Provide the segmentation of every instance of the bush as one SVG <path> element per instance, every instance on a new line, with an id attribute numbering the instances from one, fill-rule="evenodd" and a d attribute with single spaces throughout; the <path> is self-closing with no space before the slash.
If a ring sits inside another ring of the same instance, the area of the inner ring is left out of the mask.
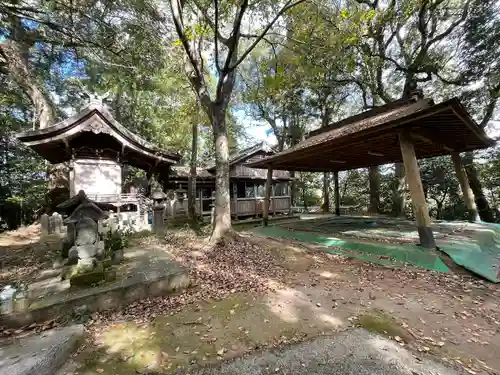
<path id="1" fill-rule="evenodd" d="M 125 248 L 129 245 L 132 234 L 129 230 L 125 230 L 119 229 L 115 231 L 107 233 L 104 239 L 105 246 L 105 250 L 106 254 L 111 254 L 116 251 L 121 250 Z"/>

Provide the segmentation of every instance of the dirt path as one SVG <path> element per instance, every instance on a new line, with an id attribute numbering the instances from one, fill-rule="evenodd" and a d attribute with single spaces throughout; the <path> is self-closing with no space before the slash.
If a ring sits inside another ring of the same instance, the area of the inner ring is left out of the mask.
<path id="1" fill-rule="evenodd" d="M 295 242 L 251 237 L 208 253 L 200 239 L 170 238 L 165 244 L 150 240 L 140 246 L 161 247 L 194 269 L 192 275 L 199 285 L 183 295 L 143 302 L 120 312 L 94 315 L 88 326 L 88 340 L 73 360 L 69 362 L 61 374 L 133 374 L 150 371 L 168 372 L 180 368 L 188 369 L 249 353 L 255 350 L 278 346 L 325 334 L 329 335 L 358 326 L 384 334 L 415 353 L 417 357 L 434 356 L 445 362 L 461 366 L 471 374 L 500 374 L 500 330 L 499 287 L 467 276 L 440 274 L 408 268 L 395 270 L 318 252 L 314 247 Z"/>

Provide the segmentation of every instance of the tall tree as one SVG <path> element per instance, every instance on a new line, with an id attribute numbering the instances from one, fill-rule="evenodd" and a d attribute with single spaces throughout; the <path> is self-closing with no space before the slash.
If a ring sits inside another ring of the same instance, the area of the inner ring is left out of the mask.
<path id="1" fill-rule="evenodd" d="M 436 79 L 441 79 L 441 75 L 453 64 L 452 59 L 460 43 L 459 32 L 467 19 L 471 5 L 471 0 L 451 1 L 452 0 L 433 1 L 391 0 L 385 5 L 376 0 L 357 0 L 358 3 L 374 12 L 375 16 L 366 33 L 360 46 L 360 54 L 366 56 L 374 69 L 373 81 L 369 85 L 373 94 L 386 103 L 402 97 L 409 96 L 418 84 L 429 83 Z M 398 163 L 395 167 L 395 178 L 393 196 L 393 211 L 397 216 L 404 212 L 403 184 L 404 178 L 404 167 Z"/>
<path id="2" fill-rule="evenodd" d="M 465 35 L 463 48 L 460 56 L 463 60 L 463 71 L 454 77 L 448 78 L 446 82 L 462 86 L 467 85 L 473 89 L 468 88 L 462 92 L 462 99 L 477 119 L 480 127 L 486 130 L 498 111 L 498 106 L 500 95 L 500 65 L 498 57 L 500 53 L 500 46 L 498 42 L 500 35 L 500 24 L 498 20 L 500 13 L 500 6 L 497 1 L 488 0 L 482 1 L 474 0 L 471 5 L 470 15 L 465 24 Z M 470 185 L 474 195 L 479 215 L 483 221 L 495 221 L 495 216 L 484 193 L 477 166 L 474 164 L 474 153 L 466 153 L 463 161 L 466 169 Z"/>
<path id="3" fill-rule="evenodd" d="M 229 175 L 229 156 L 228 133 L 226 122 L 226 113 L 235 84 L 237 68 L 286 11 L 306 0 L 299 0 L 295 1 L 289 0 L 279 7 L 279 2 L 271 2 L 267 5 L 260 2 L 252 4 L 247 0 L 240 0 L 236 2 L 226 2 L 217 0 L 213 2 L 194 1 L 195 10 L 190 9 L 187 2 L 179 0 L 169 0 L 173 22 L 181 44 L 189 62 L 190 69 L 189 78 L 195 92 L 212 125 L 215 146 L 216 178 L 215 220 L 212 236 L 212 240 L 218 240 L 231 230 Z M 240 49 L 244 17 L 254 17 L 261 16 L 266 20 L 269 8 L 273 10 L 269 21 L 265 23 L 262 30 L 242 52 Z M 213 42 L 214 62 L 216 73 L 216 79 L 215 90 L 212 92 L 209 80 L 207 78 L 207 65 L 202 55 L 202 50 L 209 38 L 211 33 L 210 42 Z M 230 30 L 228 36 L 223 35 L 226 30 Z M 194 25 L 189 21 L 194 18 L 196 19 Z"/>

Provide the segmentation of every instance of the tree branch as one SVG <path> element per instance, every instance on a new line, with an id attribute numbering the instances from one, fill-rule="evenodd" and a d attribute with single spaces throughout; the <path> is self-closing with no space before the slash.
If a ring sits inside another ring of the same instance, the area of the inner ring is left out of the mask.
<path id="1" fill-rule="evenodd" d="M 218 39 L 219 32 L 218 27 L 218 19 L 219 15 L 218 8 L 218 0 L 214 0 L 214 6 L 215 10 L 214 13 L 215 20 L 215 24 L 213 28 L 214 36 L 214 43 L 215 63 L 217 71 L 220 73 L 221 71 L 219 60 Z"/>
<path id="2" fill-rule="evenodd" d="M 229 67 L 229 69 L 234 69 L 238 66 L 263 38 L 275 23 L 281 16 L 283 14 L 290 9 L 297 5 L 308 0 L 298 0 L 292 3 L 292 0 L 289 0 L 286 4 L 276 15 L 268 25 L 264 29 L 261 33 L 256 39 L 247 49 L 236 62 L 235 64 Z"/>
<path id="3" fill-rule="evenodd" d="M 427 45 L 425 47 L 425 52 L 434 44 L 440 41 L 446 37 L 458 26 L 467 18 L 470 5 L 471 1 L 469 0 L 465 3 L 461 17 L 454 22 L 442 33 L 438 35 L 432 39 L 428 41 Z"/>
<path id="4" fill-rule="evenodd" d="M 222 44 L 227 45 L 229 39 L 223 36 L 218 29 L 218 3 L 216 3 L 216 6 L 215 23 L 213 22 L 212 21 L 205 8 L 202 7 L 197 0 L 193 0 L 193 2 L 197 8 L 201 11 L 207 23 L 217 37 L 218 41 L 220 41 Z"/>
<path id="5" fill-rule="evenodd" d="M 171 0 L 169 1 L 175 28 L 190 62 L 195 72 L 195 74 L 201 81 L 202 72 L 199 71 L 199 67 L 190 45 L 187 37 L 184 31 L 184 25 L 183 21 L 182 10 L 183 10 L 181 0 Z"/>
<path id="6" fill-rule="evenodd" d="M 228 54 L 226 58 L 224 66 L 222 70 L 222 74 L 226 74 L 229 72 L 230 68 L 229 68 L 232 61 L 233 54 L 237 51 L 234 51 L 237 49 L 240 36 L 240 31 L 242 19 L 245 12 L 248 6 L 248 0 L 243 0 L 243 3 L 241 5 L 233 24 L 231 35 L 229 38 L 228 49 Z"/>
<path id="7" fill-rule="evenodd" d="M 490 96 L 490 100 L 487 105 L 485 109 L 485 113 L 483 118 L 480 124 L 479 125 L 480 128 L 484 129 L 492 117 L 497 104 L 498 100 L 500 96 L 500 83 L 497 84 L 497 85 L 489 90 Z"/>

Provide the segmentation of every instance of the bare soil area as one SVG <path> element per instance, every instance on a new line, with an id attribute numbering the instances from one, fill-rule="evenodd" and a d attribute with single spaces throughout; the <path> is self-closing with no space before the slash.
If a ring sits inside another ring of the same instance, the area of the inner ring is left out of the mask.
<path id="1" fill-rule="evenodd" d="M 79 318 L 86 320 L 86 341 L 61 372 L 68 375 L 166 373 L 182 368 L 188 371 L 197 366 L 247 354 L 253 351 L 300 341 L 322 335 L 329 335 L 358 326 L 383 334 L 411 351 L 418 357 L 432 356 L 450 364 L 460 366 L 470 374 L 500 374 L 500 287 L 463 273 L 440 274 L 410 267 L 397 270 L 320 252 L 319 247 L 289 240 L 263 238 L 244 232 L 215 247 L 208 246 L 205 237 L 199 237 L 186 230 L 170 231 L 165 239 L 150 237 L 134 240 L 132 245 L 147 249 L 162 249 L 189 268 L 195 286 L 177 295 L 141 301 L 123 309 Z M 48 257 L 48 252 L 35 249 L 32 238 L 20 239 L 11 235 L 10 244 L 4 235 L 0 240 L 3 249 L 11 248 L 21 267 L 27 261 L 30 267 L 36 267 L 29 255 Z M 35 275 L 39 268 L 29 268 L 28 276 Z"/>
<path id="2" fill-rule="evenodd" d="M 192 368 L 263 349 L 300 341 L 321 335 L 329 335 L 358 326 L 383 334 L 415 353 L 417 357 L 431 356 L 454 366 L 459 366 L 471 374 L 500 374 L 500 333 L 499 286 L 462 274 L 439 274 L 409 267 L 404 269 L 393 269 L 319 252 L 318 248 L 293 241 L 257 237 L 245 232 L 220 247 L 208 247 L 204 239 L 183 231 L 169 235 L 163 242 L 150 238 L 140 240 L 136 245 L 162 248 L 190 267 L 196 286 L 180 295 L 142 302 L 121 311 L 94 315 L 88 327 L 88 341 L 60 374 L 113 374 L 160 373 Z"/>

